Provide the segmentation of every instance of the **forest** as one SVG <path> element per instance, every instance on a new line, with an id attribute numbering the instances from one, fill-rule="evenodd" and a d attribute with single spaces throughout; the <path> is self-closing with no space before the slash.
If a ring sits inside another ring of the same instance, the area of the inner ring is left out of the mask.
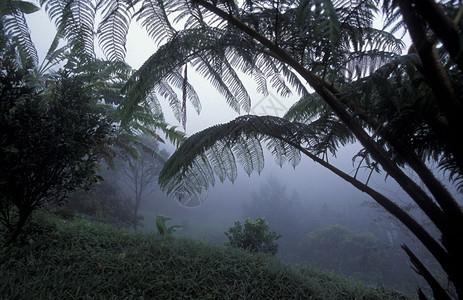
<path id="1" fill-rule="evenodd" d="M 463 150 L 460 117 L 463 113 L 463 6 L 460 0 L 155 0 L 42 0 L 38 1 L 5 0 L 0 3 L 0 293 L 6 299 L 56 298 L 247 299 L 463 299 Z"/>

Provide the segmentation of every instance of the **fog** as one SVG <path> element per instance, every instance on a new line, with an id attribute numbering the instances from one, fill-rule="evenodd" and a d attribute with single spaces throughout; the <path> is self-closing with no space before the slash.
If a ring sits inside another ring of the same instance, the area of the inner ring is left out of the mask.
<path id="1" fill-rule="evenodd" d="M 279 248 L 278 257 L 289 263 L 308 263 L 344 273 L 364 280 L 396 286 L 402 289 L 415 288 L 418 279 L 411 269 L 399 246 L 405 242 L 427 258 L 427 253 L 418 249 L 422 246 L 409 237 L 409 233 L 373 202 L 371 198 L 322 167 L 305 157 L 295 169 L 289 165 L 278 166 L 268 152 L 265 158 L 265 168 L 261 174 L 254 173 L 249 176 L 240 168 L 236 182 L 218 182 L 202 195 L 204 202 L 192 208 L 183 206 L 157 189 L 156 182 L 152 183 L 155 190 L 143 199 L 139 212 L 143 217 L 141 231 L 156 231 L 155 218 L 159 213 L 173 219 L 166 224 L 184 226 L 175 236 L 202 240 L 215 243 L 226 243 L 225 233 L 236 221 L 243 221 L 247 218 L 266 217 L 271 229 L 283 236 L 278 240 Z M 202 102 L 203 110 L 198 117 L 191 106 L 187 108 L 188 119 L 186 133 L 190 135 L 215 124 L 229 121 L 238 116 L 209 84 L 191 76 Z M 283 112 L 278 108 L 289 108 L 297 99 L 297 95 L 284 99 L 277 97 L 275 92 L 266 97 L 256 93 L 252 82 L 245 82 L 248 86 L 254 105 L 251 112 L 257 114 Z M 154 47 L 146 36 L 135 28 L 130 32 L 127 61 L 135 69 L 154 51 Z M 408 204 L 408 198 L 393 181 L 382 174 L 373 174 L 369 185 L 403 206 Z M 29 19 L 40 26 L 31 26 L 32 34 L 42 58 L 53 37 L 51 25 L 49 32 L 43 28 L 48 20 L 46 16 L 38 14 Z M 330 157 L 330 162 L 347 173 L 354 173 L 356 166 L 352 164 L 352 157 L 361 147 L 355 144 L 340 150 L 336 157 Z M 116 172 L 115 181 L 121 193 L 131 199 L 131 192 L 121 174 Z M 174 125 L 179 125 L 165 104 L 164 109 L 167 121 Z M 332 234 L 329 239 L 334 245 L 315 237 L 321 232 Z M 172 153 L 174 146 L 160 143 L 159 148 Z M 359 178 L 365 181 L 369 173 L 360 171 Z M 335 240 L 342 233 L 343 239 Z M 274 199 L 271 193 L 275 187 Z M 417 220 L 425 220 L 421 215 Z"/>
<path id="2" fill-rule="evenodd" d="M 411 270 L 407 259 L 400 250 L 400 245 L 405 242 L 416 249 L 420 247 L 399 224 L 373 202 L 371 198 L 306 158 L 295 169 L 285 164 L 281 169 L 268 154 L 265 167 L 261 175 L 254 173 L 249 176 L 241 169 L 236 182 L 218 182 L 203 195 L 205 201 L 197 207 L 186 207 L 181 205 L 173 198 L 169 198 L 160 191 L 144 202 L 141 213 L 144 217 L 142 231 L 155 231 L 155 215 L 160 214 L 173 218 L 167 225 L 180 225 L 184 227 L 174 236 L 197 239 L 213 243 L 225 243 L 227 239 L 224 233 L 237 221 L 243 222 L 246 218 L 265 217 L 271 229 L 283 236 L 278 240 L 279 248 L 277 256 L 288 263 L 309 264 L 339 272 L 367 281 L 390 285 L 401 289 L 413 290 L 419 279 Z M 380 190 L 396 199 L 405 203 L 406 196 L 398 190 L 395 184 L 380 174 L 373 177 L 372 184 L 382 184 Z M 304 245 L 309 234 L 313 235 L 324 230 L 331 235 L 326 237 L 335 244 L 329 245 L 326 241 L 318 240 L 318 245 L 311 248 Z M 347 149 L 346 153 L 340 154 L 334 164 L 345 167 L 345 170 L 354 170 L 350 160 L 353 149 Z M 339 237 L 339 233 L 328 230 L 344 230 L 345 237 Z M 332 253 L 327 257 L 321 254 L 330 250 Z M 336 252 L 337 248 L 345 250 Z"/>

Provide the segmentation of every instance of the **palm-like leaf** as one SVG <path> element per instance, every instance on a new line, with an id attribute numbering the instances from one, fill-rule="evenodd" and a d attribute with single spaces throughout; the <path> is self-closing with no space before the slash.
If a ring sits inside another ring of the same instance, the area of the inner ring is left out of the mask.
<path id="1" fill-rule="evenodd" d="M 199 99 L 193 87 L 180 75 L 182 67 L 187 64 L 193 65 L 196 71 L 210 81 L 225 98 L 228 104 L 237 111 L 250 111 L 250 98 L 235 70 L 239 70 L 254 77 L 258 85 L 258 90 L 266 94 L 270 85 L 284 96 L 291 94 L 293 88 L 302 95 L 308 95 L 306 88 L 294 72 L 270 53 L 267 48 L 258 45 L 251 39 L 192 1 L 185 0 L 179 1 L 117 1 L 105 0 L 94 6 L 88 1 L 41 0 L 41 3 L 68 39 L 89 54 L 93 53 L 93 25 L 97 11 L 101 12 L 103 19 L 98 28 L 100 44 L 107 57 L 117 60 L 123 59 L 125 52 L 125 41 L 131 20 L 136 19 L 160 47 L 146 62 L 125 86 L 124 91 L 129 95 L 123 105 L 127 119 L 138 104 L 149 98 L 158 100 L 158 95 L 168 100 L 178 119 L 186 119 L 182 110 L 183 103 L 175 95 L 179 81 L 187 85 L 186 96 L 196 109 L 200 110 Z M 276 42 L 281 48 L 297 57 L 303 65 L 330 81 L 342 82 L 355 76 L 363 76 L 392 57 L 402 46 L 402 42 L 386 32 L 371 27 L 376 8 L 371 1 L 339 1 L 317 0 L 316 1 L 282 2 L 278 7 L 265 1 L 254 1 L 252 10 L 246 10 L 250 3 L 244 3 L 242 9 L 231 2 L 218 2 L 217 7 L 233 12 L 233 16 L 267 38 Z M 184 30 L 177 30 L 179 24 Z"/>
<path id="2" fill-rule="evenodd" d="M 309 126 L 299 123 L 293 123 L 281 118 L 268 116 L 263 117 L 248 115 L 236 119 L 228 123 L 211 127 L 193 135 L 185 141 L 169 159 L 166 163 L 160 175 L 159 180 L 161 187 L 169 193 L 175 193 L 179 190 L 190 193 L 199 193 L 210 185 L 215 183 L 215 174 L 222 181 L 227 178 L 233 181 L 236 177 L 238 164 L 242 166 L 248 175 L 254 171 L 261 172 L 264 166 L 264 154 L 261 144 L 266 143 L 267 147 L 276 158 L 277 163 L 281 164 L 288 161 L 294 166 L 298 164 L 301 158 L 299 150 L 305 145 L 306 150 L 317 144 L 317 137 Z"/>
<path id="3" fill-rule="evenodd" d="M 63 0 L 40 0 L 40 4 L 45 8 L 51 20 L 55 22 L 59 34 L 66 38 L 74 49 L 79 53 L 85 54 L 86 56 L 93 57 L 95 56 L 94 43 L 95 34 L 94 29 L 97 7 L 95 6 L 93 1 L 81 0 L 73 0 L 69 1 Z"/>
<path id="4" fill-rule="evenodd" d="M 8 35 L 14 39 L 19 48 L 20 52 L 24 57 L 22 64 L 24 68 L 32 67 L 25 65 L 30 63 L 35 67 L 38 63 L 38 57 L 37 52 L 30 35 L 29 28 L 26 21 L 25 14 L 33 13 L 40 9 L 32 3 L 26 1 L 12 0 L 5 0 L 0 3 L 0 19 L 2 30 Z"/>
<path id="5" fill-rule="evenodd" d="M 99 42 L 104 53 L 109 59 L 123 61 L 125 57 L 126 51 L 125 47 L 127 36 L 133 13 L 133 10 L 127 2 L 123 1 L 103 1 L 101 9 L 103 15 L 103 19 L 98 28 L 99 38 Z"/>
<path id="6" fill-rule="evenodd" d="M 140 21 L 142 26 L 146 29 L 147 33 L 151 36 L 157 45 L 159 45 L 171 39 L 176 34 L 176 29 L 172 25 L 167 12 L 175 10 L 174 6 L 176 1 L 169 1 L 156 0 L 152 1 L 142 1 L 141 8 L 137 12 L 136 16 L 138 21 Z"/>
<path id="7" fill-rule="evenodd" d="M 167 91 L 169 86 L 180 88 L 184 83 L 183 77 L 180 73 L 181 66 L 189 62 L 193 65 L 198 73 L 207 77 L 224 96 L 229 104 L 238 111 L 242 108 L 247 112 L 250 108 L 250 98 L 244 86 L 229 63 L 225 60 L 221 51 L 228 46 L 232 45 L 231 37 L 227 35 L 221 37 L 224 31 L 210 30 L 206 32 L 197 29 L 179 32 L 174 38 L 152 55 L 125 85 L 124 90 L 129 96 L 123 105 L 130 114 L 130 108 L 143 101 L 149 94 L 158 90 L 160 84 L 164 84 L 163 91 Z M 188 98 L 199 113 L 201 107 L 198 96 L 192 86 L 188 84 L 186 89 Z M 171 93 L 165 94 L 169 99 L 174 111 L 180 111 L 180 101 Z M 234 41 L 239 40 L 235 36 Z"/>

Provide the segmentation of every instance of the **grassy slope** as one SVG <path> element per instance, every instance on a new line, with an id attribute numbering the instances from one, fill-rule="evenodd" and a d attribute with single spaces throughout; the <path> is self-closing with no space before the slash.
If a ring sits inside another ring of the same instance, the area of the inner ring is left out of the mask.
<path id="1" fill-rule="evenodd" d="M 197 241 L 164 238 L 151 234 L 140 234 L 117 230 L 105 225 L 91 222 L 84 219 L 64 220 L 44 212 L 38 212 L 28 228 L 29 235 L 13 247 L 5 247 L 0 240 L 0 298 L 19 299 L 39 299 L 48 298 L 59 299 L 104 298 L 171 299 L 373 299 L 399 299 L 403 297 L 396 293 L 328 273 L 315 270 L 307 267 L 299 268 L 287 266 L 272 258 L 264 255 L 253 255 L 243 251 Z"/>

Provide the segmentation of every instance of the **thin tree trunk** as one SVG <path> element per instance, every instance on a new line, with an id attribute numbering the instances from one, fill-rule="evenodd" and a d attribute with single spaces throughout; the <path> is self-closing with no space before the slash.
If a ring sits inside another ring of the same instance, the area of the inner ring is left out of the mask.
<path id="1" fill-rule="evenodd" d="M 435 299 L 443 300 L 450 299 L 450 298 L 446 291 L 442 287 L 439 283 L 429 271 L 421 262 L 411 250 L 404 244 L 400 247 L 402 247 L 409 257 L 415 268 L 415 271 L 424 278 L 431 288 L 433 292 Z"/>
<path id="2" fill-rule="evenodd" d="M 20 209 L 19 213 L 19 217 L 14 227 L 14 231 L 11 234 L 8 240 L 8 243 L 13 244 L 11 243 L 17 242 L 16 241 L 18 237 L 22 232 L 25 225 L 28 219 L 32 212 L 32 209 Z"/>

